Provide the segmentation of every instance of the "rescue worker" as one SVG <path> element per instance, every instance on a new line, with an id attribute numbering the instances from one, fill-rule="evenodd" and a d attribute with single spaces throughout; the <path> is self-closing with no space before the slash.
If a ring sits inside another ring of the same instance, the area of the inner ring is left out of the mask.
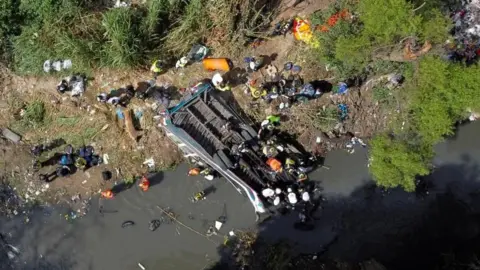
<path id="1" fill-rule="evenodd" d="M 154 80 L 156 80 L 159 75 L 163 72 L 163 64 L 161 60 L 156 60 L 152 65 L 150 69 L 154 76 Z"/>
<path id="2" fill-rule="evenodd" d="M 212 83 L 215 87 L 217 89 L 220 91 L 230 91 L 231 89 L 231 87 L 226 83 L 224 79 L 220 73 L 216 73 L 211 79 Z"/>
<path id="3" fill-rule="evenodd" d="M 180 58 L 176 63 L 175 67 L 177 70 L 181 68 L 183 69 L 189 62 L 189 58 L 184 56 L 185 57 Z"/>
<path id="4" fill-rule="evenodd" d="M 114 193 L 110 190 L 106 190 L 101 192 L 101 197 L 107 199 L 112 199 L 114 197 Z"/>
<path id="5" fill-rule="evenodd" d="M 257 135 L 259 139 L 262 139 L 262 137 L 267 137 L 273 134 L 275 127 L 279 125 L 280 123 L 280 116 L 274 115 L 269 115 L 263 122 L 262 120 L 261 126 L 259 130 Z"/>
<path id="6" fill-rule="evenodd" d="M 298 202 L 296 194 L 295 194 L 291 188 L 288 188 L 287 190 L 288 194 L 287 197 L 290 204 L 294 205 Z"/>
<path id="7" fill-rule="evenodd" d="M 221 82 L 217 87 L 218 90 L 223 91 L 231 91 L 231 87 L 225 82 Z"/>
<path id="8" fill-rule="evenodd" d="M 282 172 L 282 163 L 277 159 L 273 158 L 269 158 L 266 163 L 270 168 L 273 172 L 278 173 Z"/>
<path id="9" fill-rule="evenodd" d="M 192 199 L 192 202 L 198 202 L 198 201 L 206 199 L 205 194 L 202 190 L 201 192 L 199 192 L 195 193 Z"/>
<path id="10" fill-rule="evenodd" d="M 150 184 L 149 179 L 144 176 L 143 175 L 140 183 L 139 186 L 141 190 L 145 192 L 148 191 Z"/>
<path id="11" fill-rule="evenodd" d="M 264 62 L 264 58 L 261 56 L 256 58 L 254 57 L 248 57 L 244 58 L 244 61 L 247 65 L 247 71 L 255 72 L 259 70 L 262 66 Z"/>
<path id="12" fill-rule="evenodd" d="M 75 167 L 76 167 L 81 170 L 85 170 L 87 167 L 87 161 L 86 159 L 82 157 L 78 157 L 75 161 Z"/>
<path id="13" fill-rule="evenodd" d="M 296 177 L 297 181 L 300 182 L 307 180 L 307 176 L 306 173 L 303 172 L 301 168 L 297 168 L 295 165 L 295 161 L 294 160 L 290 158 L 286 158 L 285 163 L 285 168 L 288 173 L 295 177 Z"/>
<path id="14" fill-rule="evenodd" d="M 262 190 L 262 194 L 265 198 L 269 198 L 275 195 L 275 191 L 272 188 L 268 187 Z"/>
<path id="15" fill-rule="evenodd" d="M 256 84 L 256 80 L 249 80 L 246 85 L 251 95 L 254 99 L 258 99 L 262 97 L 267 95 L 267 91 L 264 89 L 263 85 L 260 85 L 260 87 L 255 86 Z M 246 94 L 248 94 L 248 91 L 246 91 Z"/>

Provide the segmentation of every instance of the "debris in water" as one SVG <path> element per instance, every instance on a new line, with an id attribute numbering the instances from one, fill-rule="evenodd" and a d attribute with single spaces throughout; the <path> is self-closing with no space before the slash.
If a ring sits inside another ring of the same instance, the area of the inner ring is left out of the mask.
<path id="1" fill-rule="evenodd" d="M 135 225 L 136 224 L 132 221 L 126 221 L 122 223 L 121 227 L 124 228 Z"/>
<path id="2" fill-rule="evenodd" d="M 140 263 L 138 263 L 138 265 L 142 270 L 146 270 L 146 268 Z"/>
<path id="3" fill-rule="evenodd" d="M 161 221 L 157 219 L 150 221 L 149 225 L 149 229 L 152 231 L 154 231 L 161 225 Z"/>

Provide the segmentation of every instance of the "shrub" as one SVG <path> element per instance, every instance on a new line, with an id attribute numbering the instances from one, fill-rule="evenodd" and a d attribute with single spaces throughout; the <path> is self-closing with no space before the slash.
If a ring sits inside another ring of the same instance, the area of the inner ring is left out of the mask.
<path id="1" fill-rule="evenodd" d="M 30 127 L 35 128 L 43 124 L 45 117 L 46 112 L 44 103 L 40 101 L 34 101 L 34 102 L 27 104 L 27 105 L 24 110 L 24 114 L 22 120 L 26 126 Z"/>
<path id="2" fill-rule="evenodd" d="M 6 62 L 11 60 L 11 56 L 12 44 L 11 37 L 19 34 L 22 17 L 17 0 L 3 0 L 0 4 L 0 61 L 4 61 Z"/>
<path id="3" fill-rule="evenodd" d="M 316 34 L 320 42 L 319 54 L 334 68 L 336 77 L 340 80 L 351 78 L 372 70 L 370 66 L 375 65 L 375 54 L 381 51 L 394 49 L 399 41 L 407 37 L 417 37 L 420 41 L 427 40 L 433 43 L 442 43 L 448 34 L 448 19 L 438 9 L 432 8 L 427 12 L 417 13 L 413 5 L 405 0 L 363 0 L 355 3 L 344 0 L 333 4 L 328 10 L 315 13 L 312 18 L 312 23 L 323 24 L 333 14 L 346 7 L 350 12 L 354 14 L 354 18 L 349 20 L 341 20 L 334 26 L 329 28 L 328 32 L 320 32 Z"/>
<path id="4" fill-rule="evenodd" d="M 387 1 L 381 0 L 365 0 L 360 1 L 359 8 L 360 19 L 363 24 L 363 28 L 362 35 L 374 39 L 377 44 L 389 44 L 396 41 L 401 38 L 408 36 L 415 35 L 421 24 L 421 19 L 419 16 L 415 16 L 412 4 L 404 0 L 391 0 Z"/>
<path id="5" fill-rule="evenodd" d="M 117 9 L 112 9 L 103 14 L 102 25 L 104 29 L 107 40 L 102 49 L 102 65 L 114 67 L 131 67 L 138 63 L 141 58 L 141 51 L 139 22 L 135 19 L 139 17 L 139 15 L 134 9 L 126 8 L 115 8 Z"/>
<path id="6" fill-rule="evenodd" d="M 387 135 L 378 135 L 370 142 L 371 148 L 370 155 L 371 161 L 370 170 L 374 180 L 379 185 L 388 188 L 401 187 L 408 191 L 413 191 L 415 188 L 415 177 L 418 175 L 427 175 L 429 172 L 429 160 L 433 155 L 433 148 L 413 147 L 401 140 L 396 139 Z"/>

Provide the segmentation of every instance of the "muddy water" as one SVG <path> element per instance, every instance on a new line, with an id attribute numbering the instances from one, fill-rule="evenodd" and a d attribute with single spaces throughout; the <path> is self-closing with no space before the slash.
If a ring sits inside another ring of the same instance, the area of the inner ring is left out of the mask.
<path id="1" fill-rule="evenodd" d="M 0 232 L 9 233 L 8 239 L 22 250 L 14 269 L 141 269 L 136 264 L 140 263 L 148 269 L 200 269 L 219 260 L 217 248 L 223 241 L 223 236 L 214 236 L 209 240 L 182 226 L 163 224 L 155 233 L 148 230 L 148 221 L 160 217 L 161 213 L 157 206 L 170 207 L 178 215 L 178 219 L 193 230 L 203 233 L 218 217 L 226 215 L 228 221 L 220 231 L 225 234 L 234 229 L 243 229 L 255 226 L 253 210 L 248 201 L 240 195 L 227 183 L 217 180 L 210 182 L 203 179 L 185 177 L 186 167 L 182 166 L 174 172 L 168 172 L 158 176 L 156 185 L 146 194 L 134 188 L 118 195 L 114 200 L 103 203 L 106 214 L 101 215 L 97 210 L 99 201 L 93 199 L 91 212 L 85 217 L 69 223 L 63 217 L 64 212 L 59 209 L 44 209 L 35 211 L 27 224 L 20 218 L 0 221 Z M 408 250 L 415 251 L 414 246 L 422 246 L 423 242 L 409 242 L 412 231 L 423 230 L 426 225 L 429 231 L 435 231 L 436 227 L 424 222 L 424 217 L 432 215 L 437 222 L 442 224 L 443 216 L 438 216 L 430 209 L 447 190 L 471 204 L 474 200 L 471 194 L 480 178 L 476 164 L 480 164 L 480 142 L 475 140 L 480 131 L 480 123 L 475 123 L 461 128 L 456 138 L 438 146 L 435 162 L 438 169 L 430 178 L 435 183 L 426 199 L 394 189 L 387 195 L 372 187 L 368 174 L 366 149 L 358 148 L 353 156 L 341 150 L 331 153 L 326 160 L 329 170 L 322 169 L 311 175 L 312 179 L 322 182 L 328 200 L 317 216 L 315 232 L 301 232 L 293 230 L 294 215 L 266 223 L 260 230 L 265 237 L 275 239 L 286 237 L 299 243 L 299 251 L 314 252 L 330 245 L 326 256 L 347 260 L 362 260 L 374 257 L 395 269 L 395 259 L 400 254 L 409 255 Z M 204 201 L 193 205 L 188 199 L 193 193 L 213 184 L 217 190 Z M 476 224 L 471 229 L 458 229 L 455 223 L 447 230 L 477 233 Z M 127 220 L 135 221 L 135 225 L 127 228 L 121 228 L 121 224 Z M 448 204 L 446 208 L 456 213 L 463 212 Z M 429 238 L 425 238 L 426 242 L 435 241 Z M 0 269 L 10 269 L 4 265 Z"/>

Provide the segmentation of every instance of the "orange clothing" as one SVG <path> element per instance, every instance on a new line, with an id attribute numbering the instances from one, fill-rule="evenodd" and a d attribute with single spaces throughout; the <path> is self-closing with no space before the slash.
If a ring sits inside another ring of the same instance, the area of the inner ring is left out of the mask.
<path id="1" fill-rule="evenodd" d="M 140 182 L 139 186 L 144 192 L 148 191 L 150 184 L 149 180 L 144 176 L 142 178 L 141 184 Z"/>
<path id="2" fill-rule="evenodd" d="M 113 192 L 110 190 L 105 190 L 107 191 L 102 191 L 101 194 L 102 197 L 106 199 L 112 199 L 114 196 Z"/>

